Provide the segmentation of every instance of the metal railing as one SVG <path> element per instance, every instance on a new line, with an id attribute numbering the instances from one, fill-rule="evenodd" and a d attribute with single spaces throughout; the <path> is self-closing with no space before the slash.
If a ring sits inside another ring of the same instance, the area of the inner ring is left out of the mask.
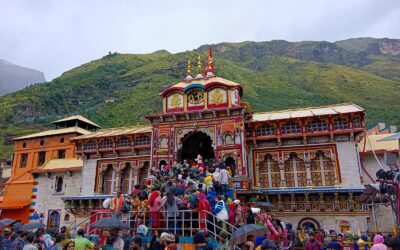
<path id="1" fill-rule="evenodd" d="M 225 232 L 230 237 L 233 231 L 238 228 L 226 221 L 221 221 L 213 214 L 207 211 L 181 210 L 176 211 L 169 212 L 159 211 L 161 212 L 138 211 L 131 211 L 127 213 L 121 213 L 114 215 L 125 223 L 129 225 L 131 229 L 136 230 L 141 225 L 145 225 L 149 230 L 148 235 L 153 235 L 155 231 L 172 233 L 181 237 L 193 237 L 196 232 L 201 231 L 207 232 L 209 236 L 213 237 L 218 242 L 218 236 L 221 231 Z M 94 218 L 104 218 L 112 216 L 114 214 L 111 212 L 99 212 L 94 214 L 71 229 L 70 232 L 76 232 L 76 230 L 92 220 Z M 98 234 L 102 231 L 92 227 L 90 223 L 86 229 L 87 235 Z M 240 249 L 240 248 L 234 245 L 234 249 Z"/>

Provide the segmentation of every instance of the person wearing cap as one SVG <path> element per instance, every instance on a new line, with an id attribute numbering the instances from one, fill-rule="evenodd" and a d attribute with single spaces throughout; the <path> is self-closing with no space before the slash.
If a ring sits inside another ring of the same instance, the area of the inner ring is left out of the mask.
<path id="1" fill-rule="evenodd" d="M 332 231 L 330 235 L 331 240 L 323 248 L 323 250 L 342 250 L 342 246 L 337 240 L 337 233 L 334 231 Z"/>
<path id="2" fill-rule="evenodd" d="M 217 250 L 229 250 L 233 249 L 231 247 L 228 243 L 228 239 L 229 237 L 227 233 L 223 231 L 222 230 L 219 234 L 219 238 L 220 244 L 216 249 Z"/>
<path id="3" fill-rule="evenodd" d="M 238 228 L 244 225 L 244 221 L 243 210 L 242 206 L 240 204 L 240 200 L 236 199 L 233 202 L 235 206 L 235 223 L 234 225 Z"/>
<path id="4" fill-rule="evenodd" d="M 147 249 L 147 244 L 146 240 L 145 236 L 146 237 L 148 232 L 148 228 L 144 225 L 140 225 L 137 229 L 137 233 L 135 237 L 141 237 L 142 239 L 142 243 L 143 249 Z"/>

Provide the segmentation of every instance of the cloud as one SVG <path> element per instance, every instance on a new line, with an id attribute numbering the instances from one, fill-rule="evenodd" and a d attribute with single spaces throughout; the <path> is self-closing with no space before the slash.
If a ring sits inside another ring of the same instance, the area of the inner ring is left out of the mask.
<path id="1" fill-rule="evenodd" d="M 250 1 L 227 0 L 215 1 L 210 0 L 196 1 L 171 0 L 167 1 L 89 0 L 82 1 L 78 0 L 3 0 L 0 6 L 0 57 L 14 63 L 44 71 L 48 80 L 59 76 L 62 72 L 102 56 L 111 51 L 127 53 L 146 53 L 161 49 L 166 49 L 172 52 L 190 50 L 207 43 L 234 42 L 249 40 L 259 41 L 277 39 L 283 39 L 291 41 L 312 40 L 322 40 L 333 41 L 360 36 L 400 38 L 398 26 L 400 19 L 400 0 L 386 0 L 374 1 L 370 0 L 326 1 L 315 0 L 293 1 L 286 0 L 274 1 L 264 1 L 260 0 Z"/>

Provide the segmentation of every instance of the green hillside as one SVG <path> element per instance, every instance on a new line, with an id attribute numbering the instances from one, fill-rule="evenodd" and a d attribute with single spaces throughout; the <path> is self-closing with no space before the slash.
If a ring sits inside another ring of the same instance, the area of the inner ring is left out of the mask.
<path id="1" fill-rule="evenodd" d="M 369 47 L 352 41 L 335 43 L 321 42 L 308 42 L 292 43 L 284 41 L 272 41 L 270 42 L 247 42 L 234 44 L 226 43 L 213 45 L 215 66 L 217 75 L 242 84 L 244 89 L 244 99 L 252 104 L 254 111 L 265 111 L 330 104 L 341 102 L 351 101 L 367 109 L 367 124 L 371 125 L 379 121 L 400 125 L 400 114 L 398 110 L 400 91 L 400 57 L 393 51 L 385 50 L 383 54 L 378 51 L 369 51 Z M 85 64 L 66 72 L 49 83 L 33 85 L 17 92 L 0 97 L 0 158 L 10 158 L 10 137 L 45 128 L 52 120 L 72 114 L 82 114 L 105 127 L 120 126 L 145 122 L 144 115 L 161 111 L 161 100 L 158 93 L 184 78 L 186 61 L 189 57 L 194 62 L 200 52 L 206 58 L 209 46 L 203 46 L 198 49 L 190 52 L 172 54 L 165 51 L 159 51 L 149 54 L 111 54 Z M 392 40 L 396 45 L 399 40 Z M 379 44 L 379 38 L 374 40 Z"/>

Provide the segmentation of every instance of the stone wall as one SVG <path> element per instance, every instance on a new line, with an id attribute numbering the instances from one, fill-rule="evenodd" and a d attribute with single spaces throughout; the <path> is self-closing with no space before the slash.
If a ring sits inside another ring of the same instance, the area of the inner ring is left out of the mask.
<path id="1" fill-rule="evenodd" d="M 358 154 L 354 141 L 349 141 L 347 142 L 337 142 L 336 144 L 337 148 L 337 152 L 339 161 L 341 178 L 342 180 L 341 184 L 342 188 L 363 188 L 360 178 L 360 170 Z"/>
<path id="2" fill-rule="evenodd" d="M 292 223 L 295 229 L 297 227 L 298 223 L 302 220 L 306 218 L 311 218 L 317 220 L 320 224 L 323 229 L 334 230 L 337 232 L 341 232 L 339 225 L 340 221 L 344 220 L 349 222 L 351 226 L 350 230 L 353 234 L 357 233 L 358 228 L 363 232 L 367 231 L 368 227 L 367 223 L 367 219 L 368 215 L 362 214 L 343 214 L 345 215 L 335 214 L 317 215 L 313 214 L 301 215 L 296 215 L 294 212 L 293 215 L 287 214 L 282 214 L 276 213 L 278 217 L 282 219 L 285 223 Z"/>
<path id="3" fill-rule="evenodd" d="M 82 171 L 82 185 L 81 194 L 79 194 L 83 196 L 86 195 L 94 195 L 95 192 L 94 192 L 96 177 L 97 159 L 88 159 L 84 160 L 84 163 Z"/>
<path id="4" fill-rule="evenodd" d="M 37 188 L 35 203 L 33 207 L 39 215 L 43 214 L 44 219 L 43 223 L 47 224 L 48 216 L 50 210 L 58 210 L 60 213 L 60 226 L 70 226 L 71 224 L 75 224 L 75 219 L 73 214 L 67 212 L 64 208 L 64 203 L 60 197 L 67 196 L 75 196 L 80 194 L 80 190 L 82 181 L 81 171 L 73 171 L 72 175 L 65 172 L 56 173 L 52 173 L 50 177 L 45 174 L 41 174 L 35 179 L 38 183 Z M 55 190 L 56 176 L 63 176 L 63 187 L 62 191 L 57 193 Z M 69 214 L 69 221 L 64 221 L 66 214 Z"/>

